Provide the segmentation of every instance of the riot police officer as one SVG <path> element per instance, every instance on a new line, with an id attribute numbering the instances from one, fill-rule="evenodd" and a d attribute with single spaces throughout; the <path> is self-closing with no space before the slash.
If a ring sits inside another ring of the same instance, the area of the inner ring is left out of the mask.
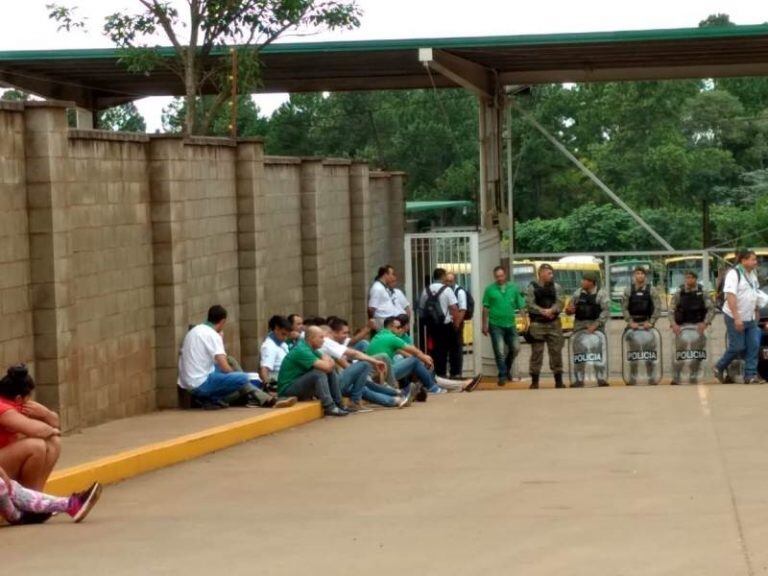
<path id="1" fill-rule="evenodd" d="M 554 271 L 551 265 L 545 263 L 539 266 L 538 273 L 538 281 L 531 282 L 526 293 L 526 306 L 529 314 L 530 322 L 529 334 L 533 341 L 530 361 L 531 389 L 538 389 L 545 344 L 548 350 L 550 366 L 554 376 L 556 388 L 564 388 L 563 374 L 562 350 L 564 341 L 559 314 L 564 308 L 564 297 L 562 289 L 554 280 Z"/>
<path id="2" fill-rule="evenodd" d="M 661 301 L 657 290 L 648 284 L 646 268 L 639 266 L 635 268 L 633 282 L 625 289 L 622 300 L 622 315 L 627 324 L 625 329 L 624 338 L 628 345 L 630 355 L 643 356 L 650 383 L 657 384 L 653 377 L 659 354 L 657 339 L 650 332 L 661 313 Z M 630 378 L 629 385 L 635 385 L 638 361 L 630 361 Z"/>
<path id="3" fill-rule="evenodd" d="M 573 334 L 582 331 L 591 335 L 598 331 L 604 332 L 608 320 L 610 316 L 610 300 L 605 290 L 597 286 L 599 278 L 598 273 L 593 271 L 585 271 L 582 278 L 581 288 L 575 291 L 565 312 L 575 315 Z M 577 363 L 574 359 L 574 370 L 575 380 L 570 387 L 583 387 L 586 364 L 581 362 Z M 587 353 L 593 351 L 585 348 L 585 342 L 581 339 L 572 342 L 574 356 Z M 606 363 L 602 367 L 594 366 L 599 386 L 608 386 L 605 371 Z M 606 337 L 602 336 L 599 341 L 603 344 L 600 348 L 600 353 L 603 360 L 607 361 L 607 351 L 604 347 Z"/>
<path id="4" fill-rule="evenodd" d="M 669 318 L 671 329 L 675 336 L 675 357 L 673 365 L 673 378 L 670 384 L 674 385 L 680 383 L 682 368 L 687 365 L 690 369 L 692 383 L 698 378 L 701 364 L 706 354 L 706 343 L 705 330 L 710 326 L 715 314 L 715 307 L 710 296 L 698 282 L 698 276 L 692 269 L 685 272 L 685 279 L 684 283 L 673 296 L 669 310 Z M 695 334 L 688 332 L 687 338 L 682 339 L 683 328 L 695 327 L 699 337 L 691 339 Z"/>

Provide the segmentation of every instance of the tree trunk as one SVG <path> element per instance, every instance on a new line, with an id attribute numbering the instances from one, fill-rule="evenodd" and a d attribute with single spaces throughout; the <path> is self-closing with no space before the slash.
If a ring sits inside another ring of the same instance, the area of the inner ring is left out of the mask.
<path id="1" fill-rule="evenodd" d="M 711 244 L 710 210 L 709 201 L 706 198 L 702 200 L 701 212 L 702 214 L 702 248 L 708 248 Z"/>
<path id="2" fill-rule="evenodd" d="M 197 81 L 195 54 L 195 47 L 191 46 L 187 48 L 187 53 L 185 67 L 185 107 L 186 111 L 185 120 L 185 135 L 193 135 L 197 132 L 196 119 L 197 115 L 196 111 Z"/>

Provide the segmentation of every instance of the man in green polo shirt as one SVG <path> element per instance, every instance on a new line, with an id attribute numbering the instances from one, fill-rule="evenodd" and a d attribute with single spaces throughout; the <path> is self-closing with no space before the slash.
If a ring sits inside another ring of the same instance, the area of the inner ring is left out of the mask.
<path id="1" fill-rule="evenodd" d="M 305 339 L 299 340 L 282 361 L 278 377 L 278 390 L 281 395 L 288 392 L 300 400 L 320 399 L 326 416 L 345 416 L 349 413 L 341 407 L 341 392 L 339 388 L 337 379 L 329 377 L 335 366 L 333 359 L 319 352 L 325 337 L 323 330 L 316 326 L 311 326 L 306 330 Z"/>
<path id="2" fill-rule="evenodd" d="M 516 329 L 516 315 L 519 310 L 525 307 L 525 300 L 516 284 L 507 281 L 507 276 L 503 267 L 498 266 L 493 270 L 495 281 L 485 289 L 482 302 L 483 306 L 482 327 L 483 335 L 490 336 L 498 372 L 498 386 L 504 386 L 510 378 L 510 374 L 514 360 L 519 350 Z"/>

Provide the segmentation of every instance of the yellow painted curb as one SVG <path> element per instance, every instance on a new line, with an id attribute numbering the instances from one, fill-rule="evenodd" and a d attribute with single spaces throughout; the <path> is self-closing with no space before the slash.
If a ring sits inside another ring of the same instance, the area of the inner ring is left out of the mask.
<path id="1" fill-rule="evenodd" d="M 144 446 L 53 473 L 46 484 L 45 492 L 64 495 L 87 488 L 92 483 L 97 481 L 103 484 L 110 484 L 148 472 L 189 460 L 269 434 L 322 418 L 322 408 L 319 402 L 304 402 L 289 408 L 277 410 L 254 417 L 161 442 Z"/>

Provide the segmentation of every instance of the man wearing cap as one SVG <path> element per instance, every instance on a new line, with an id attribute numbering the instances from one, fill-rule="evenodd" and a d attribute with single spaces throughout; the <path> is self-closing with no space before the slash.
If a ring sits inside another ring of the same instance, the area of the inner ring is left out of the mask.
<path id="1" fill-rule="evenodd" d="M 706 328 L 710 326 L 715 314 L 715 308 L 710 296 L 698 282 L 698 277 L 695 271 L 689 269 L 685 274 L 684 284 L 674 293 L 669 309 L 669 318 L 671 329 L 675 336 L 675 357 L 673 363 L 673 378 L 670 383 L 674 385 L 680 382 L 683 366 L 687 364 L 690 368 L 691 378 L 691 384 L 696 381 L 702 360 L 706 358 L 706 339 L 705 334 Z M 686 332 L 686 336 L 680 338 L 684 328 L 695 328 L 698 333 L 698 337 L 691 331 Z"/>
<path id="2" fill-rule="evenodd" d="M 655 324 L 661 313 L 661 299 L 656 289 L 647 283 L 647 270 L 641 266 L 637 266 L 634 271 L 634 279 L 631 285 L 625 288 L 622 299 L 622 314 L 627 325 L 625 329 L 625 337 L 628 344 L 628 355 L 641 354 L 648 357 L 645 362 L 650 384 L 656 384 L 652 377 L 656 366 L 658 353 L 656 339 L 647 337 L 647 333 Z M 634 385 L 636 380 L 638 361 L 630 361 L 630 385 Z M 627 331 L 635 333 L 634 337 Z"/>
<path id="3" fill-rule="evenodd" d="M 564 295 L 562 289 L 554 280 L 554 271 L 551 265 L 544 263 L 538 268 L 538 281 L 531 282 L 526 293 L 526 305 L 530 320 L 529 336 L 533 339 L 531 346 L 532 350 L 530 361 L 531 389 L 538 389 L 540 374 L 543 362 L 544 347 L 546 343 L 549 356 L 550 367 L 554 375 L 556 388 L 564 388 L 562 352 L 564 341 L 559 314 L 564 308 Z"/>
<path id="4" fill-rule="evenodd" d="M 604 332 L 610 313 L 610 300 L 605 290 L 597 287 L 599 276 L 596 271 L 585 271 L 582 278 L 581 288 L 574 292 L 570 303 L 566 309 L 566 313 L 575 315 L 573 333 L 584 331 L 589 334 L 593 334 L 597 331 Z M 570 387 L 583 387 L 586 365 L 582 363 L 577 363 L 574 359 L 574 382 Z M 605 363 L 601 366 L 594 364 L 599 386 L 608 386 L 605 373 Z M 591 350 L 583 349 L 583 342 L 572 341 L 574 356 L 591 352 Z M 607 351 L 603 346 L 601 351 L 602 359 L 606 358 Z"/>

